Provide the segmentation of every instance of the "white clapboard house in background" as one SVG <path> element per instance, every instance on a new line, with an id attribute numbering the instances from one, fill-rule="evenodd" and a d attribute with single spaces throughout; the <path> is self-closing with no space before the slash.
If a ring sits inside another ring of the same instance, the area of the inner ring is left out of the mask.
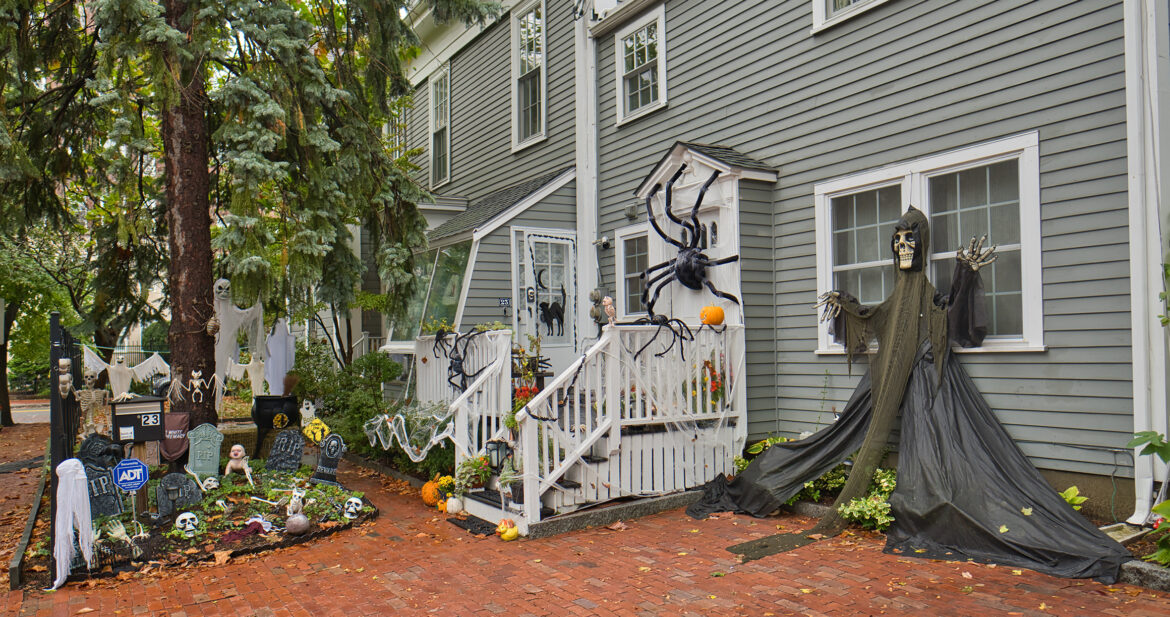
<path id="1" fill-rule="evenodd" d="M 524 492 L 515 505 L 525 526 L 603 500 L 689 489 L 728 469 L 746 441 L 772 434 L 794 435 L 829 423 L 857 382 L 811 308 L 819 292 L 840 287 L 874 303 L 890 292 L 883 250 L 893 222 L 911 204 L 929 214 L 935 233 L 930 276 L 942 287 L 961 241 L 984 232 L 999 246 L 1000 260 L 985 276 L 992 335 L 960 358 L 1012 437 L 1054 484 L 1078 484 L 1115 511 L 1139 520 L 1148 512 L 1152 485 L 1167 471 L 1124 447 L 1136 430 L 1166 430 L 1166 336 L 1158 321 L 1166 203 L 1167 42 L 1170 26 L 1166 0 L 1105 0 L 1016 2 L 913 0 L 787 0 L 770 2 L 505 0 L 501 17 L 481 28 L 437 23 L 421 2 L 409 16 L 425 47 L 408 71 L 415 89 L 404 136 L 410 148 L 421 148 L 419 180 L 436 196 L 429 214 L 437 217 L 419 273 L 426 282 L 408 318 L 387 326 L 385 350 L 413 356 L 420 392 L 450 403 L 459 415 L 459 457 L 482 453 L 501 435 L 510 399 L 507 347 L 539 333 L 555 376 L 518 420 L 516 448 L 524 463 Z M 639 273 L 679 254 L 647 220 L 646 197 L 665 233 L 679 240 L 686 230 L 665 218 L 661 188 L 685 165 L 673 195 L 673 212 L 688 217 L 701 184 L 719 171 L 699 212 L 703 251 L 713 259 L 738 255 L 739 261 L 709 269 L 712 282 L 741 305 L 671 283 L 655 308 L 698 329 L 699 307 L 716 303 L 727 311 L 727 330 L 702 329 L 694 341 L 664 353 L 664 337 L 637 354 L 658 326 L 599 327 L 590 314 L 592 292 L 613 296 L 621 323 L 645 316 Z M 463 391 L 445 386 L 448 366 L 419 326 L 442 318 L 462 331 L 500 320 L 511 332 L 479 338 L 470 369 L 486 368 Z M 499 506 L 480 505 L 477 514 L 499 519 Z"/>

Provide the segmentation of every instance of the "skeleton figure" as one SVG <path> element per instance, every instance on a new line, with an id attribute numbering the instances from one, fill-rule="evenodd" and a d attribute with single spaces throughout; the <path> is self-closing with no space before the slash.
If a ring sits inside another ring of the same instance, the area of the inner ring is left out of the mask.
<path id="1" fill-rule="evenodd" d="M 761 538 L 730 549 L 756 557 L 796 547 L 845 528 L 836 506 L 865 495 L 894 429 L 900 427 L 896 487 L 889 500 L 894 521 L 887 533 L 887 551 L 943 560 L 971 560 L 1024 567 L 1059 576 L 1115 580 L 1121 564 L 1132 558 L 1126 550 L 1069 507 L 1021 452 L 950 351 L 952 343 L 967 347 L 980 346 L 986 333 L 986 303 L 978 270 L 996 262 L 994 248 L 983 250 L 984 239 L 974 239 L 958 252 L 949 294 L 939 294 L 925 275 L 930 253 L 930 230 L 926 215 L 911 207 L 896 225 L 889 245 L 895 279 L 893 293 L 878 306 L 864 306 L 843 291 L 822 294 L 817 305 L 850 359 L 876 338 L 878 347 L 870 356 L 869 369 L 836 422 L 805 439 L 774 445 L 759 456 L 725 488 L 725 496 L 739 509 L 762 516 L 777 508 L 804 485 L 857 452 L 846 483 L 828 514 L 809 532 Z M 706 512 L 727 509 L 705 496 Z"/>
<path id="2" fill-rule="evenodd" d="M 199 475 L 191 470 L 186 464 L 184 467 L 184 471 L 193 477 L 200 488 L 202 492 L 206 493 L 219 488 L 220 484 L 219 479 L 214 476 L 209 476 L 200 480 Z"/>
<path id="3" fill-rule="evenodd" d="M 184 393 L 189 394 L 191 403 L 203 403 L 206 394 L 217 398 L 223 391 L 223 383 L 218 376 L 213 374 L 209 379 L 202 378 L 202 370 L 193 370 L 190 374 L 190 379 L 184 385 L 178 377 L 172 383 L 168 395 L 174 403 L 184 401 Z"/>
<path id="4" fill-rule="evenodd" d="M 110 394 L 104 389 L 97 389 L 96 382 L 98 377 L 97 373 L 87 368 L 83 376 L 84 388 L 76 393 L 79 405 L 84 414 L 84 434 L 103 432 L 103 427 L 108 431 L 108 405 Z"/>
<path id="5" fill-rule="evenodd" d="M 74 393 L 72 371 L 72 361 L 67 358 L 60 358 L 58 361 L 58 390 L 62 400 L 68 398 L 70 394 Z"/>
<path id="6" fill-rule="evenodd" d="M 224 476 L 234 473 L 243 473 L 250 485 L 255 486 L 251 474 L 251 469 L 249 465 L 244 446 L 241 444 L 234 444 L 230 450 L 229 455 L 229 460 L 226 465 L 224 471 Z"/>
<path id="7" fill-rule="evenodd" d="M 647 216 L 653 230 L 667 242 L 678 248 L 679 252 L 677 258 L 649 267 L 640 277 L 646 281 L 642 296 L 642 300 L 651 319 L 654 315 L 654 306 L 663 288 L 670 283 L 675 281 L 692 290 L 701 291 L 704 287 L 716 296 L 740 304 L 739 300 L 734 295 L 718 290 L 707 277 L 706 270 L 709 266 L 716 266 L 739 261 L 738 255 L 712 260 L 701 251 L 699 245 L 702 235 L 697 215 L 707 191 L 720 173 L 717 169 L 702 186 L 692 209 L 689 221 L 684 221 L 673 214 L 671 207 L 673 185 L 686 169 L 684 163 L 667 183 L 664 195 L 665 201 L 664 211 L 667 218 L 685 229 L 685 237 L 682 241 L 674 239 L 665 233 L 656 220 L 652 207 L 652 200 L 661 186 L 656 185 L 646 199 Z M 664 271 L 651 277 L 658 270 Z"/>

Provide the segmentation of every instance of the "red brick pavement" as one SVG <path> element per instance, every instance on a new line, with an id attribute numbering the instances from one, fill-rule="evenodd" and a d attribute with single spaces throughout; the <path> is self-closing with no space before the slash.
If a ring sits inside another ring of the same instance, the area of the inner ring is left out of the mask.
<path id="1" fill-rule="evenodd" d="M 794 516 L 757 520 L 740 516 L 696 522 L 677 510 L 628 522 L 627 530 L 588 529 L 551 538 L 504 543 L 494 537 L 478 539 L 437 517 L 416 498 L 382 492 L 376 479 L 346 472 L 342 481 L 364 491 L 382 510 L 381 518 L 361 529 L 344 532 L 310 546 L 296 547 L 220 567 L 207 566 L 181 571 L 167 578 L 146 578 L 89 590 L 72 583 L 55 593 L 15 592 L 8 597 L 9 610 L 22 616 L 62 617 L 92 612 L 100 617 L 254 615 L 258 616 L 345 615 L 541 616 L 890 615 L 1061 615 L 1163 617 L 1170 614 L 1170 595 L 1123 585 L 1110 587 L 1089 581 L 1058 579 L 1026 570 L 905 558 L 883 554 L 881 536 L 862 534 L 838 538 L 742 565 L 725 547 L 750 539 L 809 525 L 813 521 Z"/>

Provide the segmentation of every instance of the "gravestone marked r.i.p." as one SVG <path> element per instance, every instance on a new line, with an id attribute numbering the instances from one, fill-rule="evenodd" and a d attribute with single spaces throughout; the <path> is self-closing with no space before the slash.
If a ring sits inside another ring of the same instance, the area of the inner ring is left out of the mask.
<path id="1" fill-rule="evenodd" d="M 321 442 L 319 459 L 315 472 L 309 480 L 313 483 L 320 483 L 340 486 L 336 479 L 337 467 L 347 448 L 341 436 L 335 433 L 330 435 Z"/>
<path id="2" fill-rule="evenodd" d="M 305 443 L 305 439 L 297 429 L 286 429 L 277 434 L 271 447 L 266 463 L 266 468 L 274 471 L 295 472 L 300 466 Z"/>
<path id="3" fill-rule="evenodd" d="M 204 423 L 188 432 L 190 459 L 190 470 L 200 476 L 219 476 L 220 450 L 224 437 L 215 426 L 208 423 Z"/>
<path id="4" fill-rule="evenodd" d="M 91 514 L 94 518 L 101 516 L 114 516 L 122 513 L 124 508 L 121 493 L 114 483 L 112 468 L 100 467 L 86 464 L 85 469 L 88 487 Z"/>

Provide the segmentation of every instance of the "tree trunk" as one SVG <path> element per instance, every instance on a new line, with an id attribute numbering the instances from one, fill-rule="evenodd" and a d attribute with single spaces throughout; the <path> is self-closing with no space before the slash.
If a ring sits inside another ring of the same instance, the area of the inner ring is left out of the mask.
<path id="1" fill-rule="evenodd" d="M 10 400 L 7 368 L 8 346 L 13 325 L 18 312 L 21 301 L 10 301 L 5 304 L 3 313 L 0 317 L 0 329 L 3 335 L 3 341 L 0 345 L 0 375 L 4 375 L 0 382 L 0 426 L 14 426 L 14 421 L 12 413 Z"/>
<path id="2" fill-rule="evenodd" d="M 209 376 L 214 373 L 214 339 L 206 333 L 205 325 L 213 313 L 212 294 L 212 260 L 210 230 L 208 127 L 205 118 L 205 70 L 199 60 L 184 59 L 176 54 L 167 59 L 172 74 L 178 77 L 176 101 L 166 104 L 162 114 L 162 133 L 165 167 L 165 194 L 169 227 L 169 278 L 172 317 L 168 338 L 171 350 L 171 382 L 185 385 L 193 369 Z M 172 410 L 191 412 L 191 426 L 218 422 L 214 396 L 204 396 L 201 403 L 193 403 L 188 393 L 181 401 L 172 401 Z M 193 17 L 185 0 L 164 0 L 167 24 L 191 36 Z"/>

